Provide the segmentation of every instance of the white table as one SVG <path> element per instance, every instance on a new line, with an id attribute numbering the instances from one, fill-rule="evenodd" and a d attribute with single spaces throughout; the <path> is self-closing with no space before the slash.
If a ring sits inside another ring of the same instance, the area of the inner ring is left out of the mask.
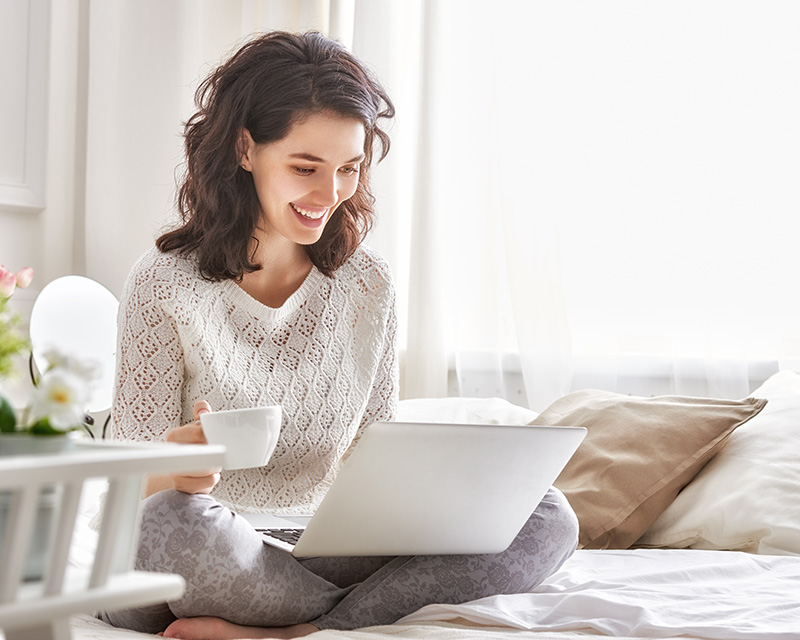
<path id="1" fill-rule="evenodd" d="M 0 623 L 7 640 L 66 640 L 70 639 L 69 618 L 72 614 L 151 604 L 179 597 L 186 586 L 180 576 L 133 571 L 133 566 L 139 523 L 139 505 L 146 474 L 199 470 L 222 466 L 224 447 L 205 445 L 144 444 L 78 441 L 74 451 L 53 455 L 31 455 L 0 458 L 0 490 L 13 492 L 7 527 L 0 550 Z M 79 570 L 66 565 L 83 485 L 86 480 L 107 477 L 109 485 L 97 547 L 91 569 Z M 22 576 L 41 489 L 54 483 L 63 487 L 59 512 L 43 579 L 24 582 Z"/>

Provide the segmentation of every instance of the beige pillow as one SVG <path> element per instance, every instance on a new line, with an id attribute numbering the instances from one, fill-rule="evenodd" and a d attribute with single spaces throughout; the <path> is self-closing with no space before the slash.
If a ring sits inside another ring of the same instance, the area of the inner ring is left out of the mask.
<path id="1" fill-rule="evenodd" d="M 580 544 L 586 548 L 627 548 L 639 538 L 720 448 L 733 430 L 760 412 L 767 400 L 748 399 L 740 401 L 671 396 L 648 398 L 629 396 L 599 390 L 586 390 L 572 393 L 558 400 L 536 418 L 531 424 L 581 426 L 588 428 L 587 437 L 554 484 L 566 494 L 580 521 Z"/>
<path id="2" fill-rule="evenodd" d="M 757 416 L 732 434 L 725 446 L 676 498 L 641 538 L 636 545 L 729 550 L 739 550 L 768 555 L 800 555 L 800 371 L 785 370 L 775 374 L 754 392 L 754 396 L 768 399 L 768 406 Z"/>

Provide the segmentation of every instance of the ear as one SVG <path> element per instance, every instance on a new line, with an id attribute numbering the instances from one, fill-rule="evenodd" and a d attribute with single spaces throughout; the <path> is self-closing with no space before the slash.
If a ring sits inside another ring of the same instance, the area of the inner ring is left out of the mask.
<path id="1" fill-rule="evenodd" d="M 252 158 L 256 145 L 250 133 L 246 128 L 242 128 L 239 133 L 239 137 L 237 143 L 237 152 L 239 156 L 239 163 L 242 168 L 249 172 L 252 171 Z"/>

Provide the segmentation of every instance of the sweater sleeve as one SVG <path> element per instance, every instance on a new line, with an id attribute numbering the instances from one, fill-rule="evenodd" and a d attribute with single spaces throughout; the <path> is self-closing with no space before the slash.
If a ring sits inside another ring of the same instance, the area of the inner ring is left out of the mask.
<path id="1" fill-rule="evenodd" d="M 167 429 L 181 423 L 181 402 L 184 371 L 182 346 L 175 322 L 167 310 L 168 290 L 160 280 L 158 270 L 152 266 L 140 262 L 129 277 L 121 297 L 118 319 L 117 362 L 111 438 L 147 441 L 162 440 Z"/>
<path id="2" fill-rule="evenodd" d="M 395 419 L 399 394 L 399 367 L 397 349 L 397 325 L 396 294 L 387 268 L 384 264 L 382 277 L 386 278 L 385 285 L 388 291 L 382 349 L 373 380 L 372 386 L 358 429 L 345 457 L 346 458 L 358 442 L 364 430 L 372 423 L 390 421 Z"/>
<path id="3" fill-rule="evenodd" d="M 359 429 L 358 436 L 370 424 L 381 421 L 390 421 L 394 419 L 397 410 L 399 378 L 397 350 L 397 320 L 395 304 L 393 299 L 388 315 L 382 355 L 377 368 L 373 385 Z"/>

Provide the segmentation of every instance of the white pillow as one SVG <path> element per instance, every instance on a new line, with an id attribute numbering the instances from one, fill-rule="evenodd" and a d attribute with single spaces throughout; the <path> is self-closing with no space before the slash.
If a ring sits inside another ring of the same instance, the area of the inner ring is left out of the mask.
<path id="1" fill-rule="evenodd" d="M 769 402 L 759 414 L 734 431 L 725 446 L 683 490 L 639 541 L 636 545 L 705 549 L 740 550 L 763 554 L 800 555 L 800 372 L 786 370 L 774 375 L 751 395 L 756 398 L 766 398 Z"/>
<path id="2" fill-rule="evenodd" d="M 466 424 L 527 424 L 537 417 L 537 412 L 513 404 L 501 398 L 476 398 L 449 397 L 445 398 L 429 398 L 401 400 L 398 405 L 397 420 L 405 422 L 424 422 Z"/>

